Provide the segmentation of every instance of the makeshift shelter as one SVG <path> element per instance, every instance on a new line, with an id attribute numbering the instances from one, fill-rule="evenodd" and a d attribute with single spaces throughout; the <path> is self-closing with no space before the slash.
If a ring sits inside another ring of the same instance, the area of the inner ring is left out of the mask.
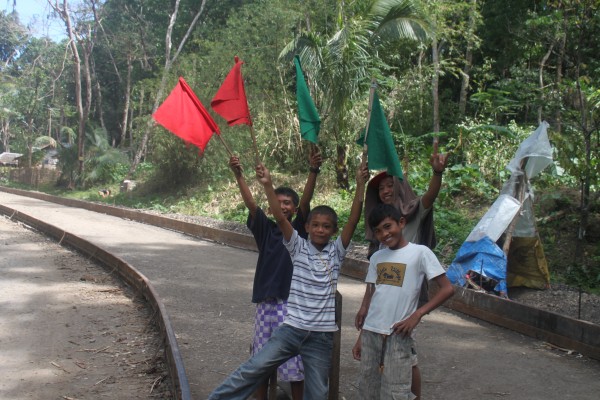
<path id="1" fill-rule="evenodd" d="M 506 167 L 512 174 L 504 186 L 498 198 L 471 232 L 459 250 L 446 275 L 452 283 L 462 286 L 470 286 L 478 290 L 492 290 L 507 297 L 508 287 L 523 286 L 542 289 L 549 285 L 549 275 L 546 261 L 535 223 L 533 207 L 533 192 L 530 181 L 552 163 L 552 149 L 547 136 L 547 123 L 543 121 L 535 131 L 521 143 L 514 157 Z"/>
<path id="2" fill-rule="evenodd" d="M 20 157 L 24 156 L 22 155 L 24 154 L 16 153 L 4 152 L 0 154 L 0 166 L 18 166 Z"/>

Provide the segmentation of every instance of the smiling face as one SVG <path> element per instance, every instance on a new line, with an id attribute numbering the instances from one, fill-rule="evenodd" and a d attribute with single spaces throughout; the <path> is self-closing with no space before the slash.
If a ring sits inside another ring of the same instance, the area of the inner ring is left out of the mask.
<path id="1" fill-rule="evenodd" d="M 387 176 L 380 181 L 378 188 L 379 198 L 383 204 L 392 204 L 394 199 L 394 181 L 392 176 Z"/>
<path id="2" fill-rule="evenodd" d="M 297 209 L 296 205 L 295 205 L 292 197 L 284 194 L 277 194 L 277 198 L 279 202 L 282 212 L 285 218 L 291 221 L 294 216 L 295 216 Z M 270 213 L 270 208 L 269 211 Z"/>
<path id="3" fill-rule="evenodd" d="M 335 221 L 331 215 L 323 214 L 313 214 L 305 227 L 311 242 L 318 250 L 322 250 L 329 242 L 331 238 L 337 231 L 337 226 Z"/>
<path id="4" fill-rule="evenodd" d="M 378 225 L 374 227 L 373 231 L 376 238 L 379 242 L 391 249 L 395 250 L 405 246 L 407 243 L 402 234 L 402 231 L 405 225 L 405 221 L 404 216 L 398 221 L 386 216 Z"/>

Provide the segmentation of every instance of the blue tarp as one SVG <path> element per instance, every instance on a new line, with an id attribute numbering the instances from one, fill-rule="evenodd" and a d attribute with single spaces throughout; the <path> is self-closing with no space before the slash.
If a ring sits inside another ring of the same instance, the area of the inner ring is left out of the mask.
<path id="1" fill-rule="evenodd" d="M 466 282 L 465 277 L 469 271 L 473 271 L 498 282 L 494 290 L 502 293 L 507 294 L 507 285 L 506 281 L 507 261 L 505 254 L 496 243 L 486 236 L 474 242 L 464 242 L 449 268 L 447 272 L 447 277 L 452 283 L 460 286 L 464 286 Z"/>

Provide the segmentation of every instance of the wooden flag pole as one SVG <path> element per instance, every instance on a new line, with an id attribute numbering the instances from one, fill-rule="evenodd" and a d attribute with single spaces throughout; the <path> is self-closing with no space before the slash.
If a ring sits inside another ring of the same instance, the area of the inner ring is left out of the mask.
<path id="1" fill-rule="evenodd" d="M 230 157 L 234 156 L 231 150 L 223 139 L 220 134 L 216 133 L 215 133 L 219 138 L 221 142 L 224 146 Z"/>
<path id="2" fill-rule="evenodd" d="M 255 162 L 257 166 L 260 162 L 259 153 L 258 151 L 256 139 L 252 125 L 249 125 L 249 127 L 253 143 L 253 146 L 255 154 Z"/>
<path id="3" fill-rule="evenodd" d="M 368 152 L 367 139 L 369 131 L 369 128 L 372 110 L 372 106 L 374 98 L 375 91 L 377 87 L 377 83 L 375 78 L 373 78 L 371 83 L 369 100 L 368 107 L 368 113 L 367 118 L 364 138 L 363 145 L 363 163 L 367 162 L 368 158 Z"/>

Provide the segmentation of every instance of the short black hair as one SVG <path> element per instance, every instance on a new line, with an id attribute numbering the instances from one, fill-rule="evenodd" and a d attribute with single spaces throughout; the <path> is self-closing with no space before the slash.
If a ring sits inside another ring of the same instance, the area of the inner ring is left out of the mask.
<path id="1" fill-rule="evenodd" d="M 375 229 L 384 219 L 389 217 L 395 221 L 399 222 L 403 216 L 401 212 L 395 207 L 389 204 L 380 203 L 373 208 L 368 217 L 368 223 L 371 229 Z"/>
<path id="2" fill-rule="evenodd" d="M 308 216 L 306 222 L 309 223 L 314 215 L 323 215 L 331 217 L 332 220 L 336 229 L 337 229 L 338 223 L 338 218 L 337 214 L 334 209 L 328 206 L 324 205 L 320 205 L 315 207 L 310 211 Z"/>
<path id="3" fill-rule="evenodd" d="M 293 203 L 297 208 L 299 205 L 299 196 L 296 191 L 289 187 L 282 186 L 275 189 L 275 194 L 278 195 L 284 195 L 292 198 Z"/>

